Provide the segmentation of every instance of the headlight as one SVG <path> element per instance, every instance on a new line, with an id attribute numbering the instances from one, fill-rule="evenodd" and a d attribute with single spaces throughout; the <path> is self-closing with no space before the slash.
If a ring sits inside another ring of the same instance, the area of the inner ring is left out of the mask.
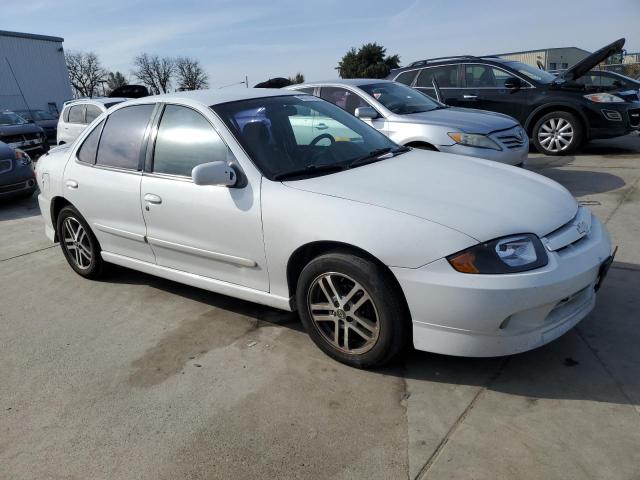
<path id="1" fill-rule="evenodd" d="M 454 269 L 462 273 L 483 274 L 501 274 L 521 272 L 545 266 L 548 262 L 548 257 L 541 242 L 538 237 L 532 234 L 521 234 L 498 239 L 477 245 L 447 257 L 448 261 Z"/>
<path id="2" fill-rule="evenodd" d="M 487 148 L 497 150 L 501 150 L 501 148 L 498 144 L 488 137 L 484 135 L 478 134 L 471 134 L 460 132 L 449 132 L 448 136 L 458 144 L 468 146 L 483 148 Z"/>
<path id="3" fill-rule="evenodd" d="M 584 98 L 596 103 L 617 103 L 624 102 L 624 99 L 615 95 L 608 93 L 595 93 L 593 94 L 584 95 Z"/>
<path id="4" fill-rule="evenodd" d="M 15 157 L 18 162 L 19 165 L 24 166 L 30 165 L 32 162 L 28 154 L 22 150 L 16 149 L 15 152 Z"/>

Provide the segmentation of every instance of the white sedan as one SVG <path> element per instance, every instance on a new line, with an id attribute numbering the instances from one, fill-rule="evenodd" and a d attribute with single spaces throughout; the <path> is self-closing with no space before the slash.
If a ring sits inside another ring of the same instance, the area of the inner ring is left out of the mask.
<path id="1" fill-rule="evenodd" d="M 208 290 L 286 310 L 297 310 L 313 342 L 335 359 L 361 368 L 385 364 L 411 341 L 417 349 L 461 356 L 499 356 L 525 351 L 547 343 L 573 327 L 595 307 L 595 293 L 611 261 L 611 243 L 605 227 L 562 186 L 534 173 L 489 161 L 401 147 L 339 107 L 312 96 L 289 91 L 260 89 L 237 92 L 205 91 L 164 95 L 125 102 L 102 114 L 72 144 L 52 150 L 38 162 L 39 201 L 49 239 L 57 240 L 71 268 L 86 278 L 98 278 L 106 263 L 116 264 Z M 331 126 L 315 137 L 309 117 L 332 118 Z"/>

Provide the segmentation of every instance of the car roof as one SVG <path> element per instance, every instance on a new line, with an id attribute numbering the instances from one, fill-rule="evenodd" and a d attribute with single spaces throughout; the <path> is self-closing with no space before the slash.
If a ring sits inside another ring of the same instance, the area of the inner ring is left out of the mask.
<path id="1" fill-rule="evenodd" d="M 64 102 L 64 106 L 75 104 L 83 103 L 94 104 L 101 104 L 123 102 L 129 100 L 128 98 L 120 97 L 97 97 L 95 98 L 83 98 L 71 100 Z"/>
<path id="2" fill-rule="evenodd" d="M 374 83 L 393 83 L 393 81 L 384 79 L 377 79 L 373 78 L 365 79 L 360 78 L 356 79 L 337 79 L 321 81 L 317 81 L 305 82 L 306 83 L 292 85 L 288 87 L 293 89 L 297 87 L 319 86 L 328 84 L 335 85 L 357 86 L 366 85 Z"/>
<path id="3" fill-rule="evenodd" d="M 197 102 L 208 106 L 236 101 L 258 98 L 300 94 L 302 92 L 294 92 L 290 90 L 278 89 L 246 88 L 240 88 L 236 89 L 215 89 L 178 92 L 144 97 L 137 99 L 131 99 L 126 103 L 129 105 L 135 104 L 152 103 L 163 101 L 186 101 Z"/>

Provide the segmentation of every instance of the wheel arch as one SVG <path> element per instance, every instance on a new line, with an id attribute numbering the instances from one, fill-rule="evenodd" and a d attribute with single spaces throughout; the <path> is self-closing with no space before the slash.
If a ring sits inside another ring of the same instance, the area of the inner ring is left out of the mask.
<path id="1" fill-rule="evenodd" d="M 389 267 L 372 254 L 363 249 L 351 244 L 335 241 L 314 241 L 305 244 L 299 247 L 293 252 L 289 258 L 286 271 L 289 294 L 292 299 L 292 309 L 296 311 L 295 299 L 297 286 L 300 275 L 305 266 L 313 259 L 325 254 L 333 252 L 348 253 L 362 257 L 378 265 L 387 275 L 389 279 L 394 285 L 399 294 L 408 315 L 410 315 L 408 304 L 405 295 L 397 279 Z"/>
<path id="2" fill-rule="evenodd" d="M 61 196 L 56 196 L 51 199 L 50 212 L 51 216 L 51 220 L 54 230 L 54 241 L 59 241 L 58 236 L 57 228 L 56 228 L 58 216 L 60 212 L 64 207 L 69 206 L 73 206 L 71 202 L 65 198 Z"/>
<path id="3" fill-rule="evenodd" d="M 524 127 L 531 139 L 533 135 L 533 129 L 536 123 L 542 116 L 555 111 L 563 111 L 575 115 L 581 123 L 584 133 L 583 139 L 587 140 L 589 136 L 588 120 L 582 111 L 574 105 L 567 103 L 552 103 L 542 105 L 533 110 L 525 122 Z"/>

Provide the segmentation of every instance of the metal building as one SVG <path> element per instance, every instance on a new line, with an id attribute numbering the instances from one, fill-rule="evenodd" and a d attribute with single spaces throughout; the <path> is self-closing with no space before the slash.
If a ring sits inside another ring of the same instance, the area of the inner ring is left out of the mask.
<path id="1" fill-rule="evenodd" d="M 538 66 L 538 62 L 543 65 L 545 70 L 564 70 L 571 67 L 584 58 L 591 54 L 591 52 L 575 47 L 560 47 L 558 48 L 553 48 L 515 52 L 496 54 L 495 56 L 517 61 L 534 66 Z"/>
<path id="2" fill-rule="evenodd" d="M 72 98 L 72 92 L 62 46 L 63 38 L 41 35 L 4 31 L 0 30 L 0 110 L 7 109 L 11 110 L 40 109 L 52 112 L 56 114 L 62 110 L 62 103 Z"/>

